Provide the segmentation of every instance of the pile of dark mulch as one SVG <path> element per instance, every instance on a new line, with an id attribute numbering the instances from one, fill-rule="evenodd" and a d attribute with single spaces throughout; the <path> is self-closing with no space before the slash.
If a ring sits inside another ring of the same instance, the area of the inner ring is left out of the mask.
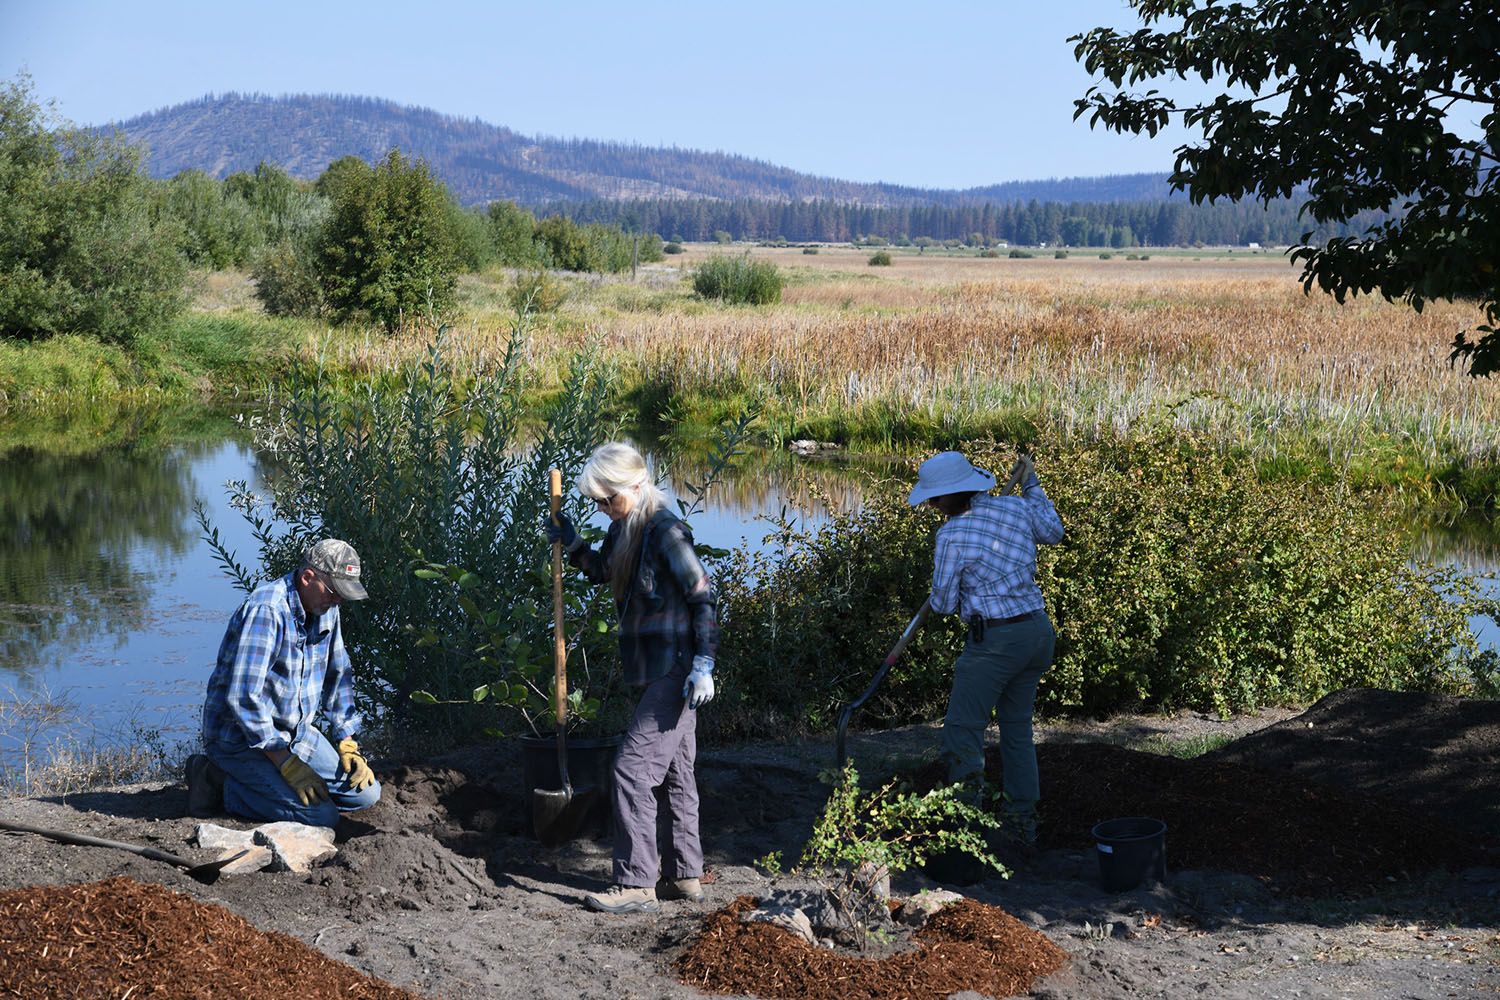
<path id="1" fill-rule="evenodd" d="M 1059 970 L 1068 955 L 1047 938 L 996 907 L 966 899 L 942 910 L 915 934 L 917 948 L 879 959 L 862 958 L 811 945 L 784 929 L 765 923 L 742 923 L 740 913 L 755 906 L 753 898 L 744 895 L 729 906 L 710 915 L 686 952 L 675 963 L 680 980 L 708 993 L 754 995 L 775 1000 L 842 1000 L 849 997 L 898 1000 L 937 1000 L 968 989 L 995 998 L 1029 993 L 1034 980 Z"/>
<path id="2" fill-rule="evenodd" d="M 204 904 L 160 886 L 118 876 L 104 881 L 67 886 L 36 886 L 0 892 L 0 995 L 25 997 L 29 1000 L 110 998 L 165 1000 L 260 1000 L 267 997 L 294 997 L 298 1000 L 421 1000 L 418 996 L 360 973 L 283 934 L 262 932 L 220 906 Z"/>
<path id="3" fill-rule="evenodd" d="M 1103 819 L 1147 815 L 1167 822 L 1167 863 L 1172 868 L 1217 869 L 1261 877 L 1283 891 L 1300 895 L 1362 889 L 1438 869 L 1455 870 L 1497 862 L 1486 839 L 1444 824 L 1428 812 L 1286 774 L 1220 760 L 1182 759 L 1134 751 L 1114 745 L 1045 743 L 1039 746 L 1041 847 L 1092 847 L 1091 827 Z M 1000 750 L 988 750 L 985 775 L 995 787 L 1003 786 Z M 941 771 L 929 766 L 917 779 L 926 786 L 941 780 Z"/>

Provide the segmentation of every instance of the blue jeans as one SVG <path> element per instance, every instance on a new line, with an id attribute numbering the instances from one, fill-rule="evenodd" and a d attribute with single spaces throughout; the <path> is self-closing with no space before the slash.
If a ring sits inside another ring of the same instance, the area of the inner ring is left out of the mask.
<path id="1" fill-rule="evenodd" d="M 261 750 L 244 747 L 231 747 L 212 741 L 204 748 L 209 758 L 225 772 L 224 800 L 226 811 L 256 821 L 291 821 L 315 826 L 334 827 L 341 812 L 352 812 L 372 806 L 379 801 L 381 787 L 378 781 L 357 792 L 348 783 L 349 774 L 341 769 L 336 749 L 320 731 L 310 730 L 314 750 L 308 764 L 326 782 L 330 799 L 305 806 L 277 768 Z"/>
<path id="2" fill-rule="evenodd" d="M 968 639 L 955 665 L 955 676 L 941 739 L 950 782 L 964 781 L 984 774 L 983 736 L 993 711 L 1000 730 L 1005 806 L 1003 811 L 1033 825 L 1039 785 L 1032 724 L 1036 691 L 1040 678 L 1052 663 L 1056 634 L 1044 611 L 1017 623 L 986 627 L 982 641 Z"/>

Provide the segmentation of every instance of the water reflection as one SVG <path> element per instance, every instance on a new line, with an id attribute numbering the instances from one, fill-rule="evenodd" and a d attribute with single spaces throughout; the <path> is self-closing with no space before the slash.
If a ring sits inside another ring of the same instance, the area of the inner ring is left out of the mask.
<path id="1" fill-rule="evenodd" d="M 191 448 L 139 451 L 129 448 L 69 457 L 20 449 L 0 458 L 0 647 L 0 670 L 23 680 L 34 676 L 48 647 L 69 648 L 108 637 L 117 643 L 142 625 L 154 565 L 180 556 L 193 542 L 186 522 L 192 499 Z"/>

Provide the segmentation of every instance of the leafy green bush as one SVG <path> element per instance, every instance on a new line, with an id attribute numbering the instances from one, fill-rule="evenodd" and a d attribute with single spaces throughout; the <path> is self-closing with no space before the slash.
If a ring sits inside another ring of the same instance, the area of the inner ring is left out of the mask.
<path id="1" fill-rule="evenodd" d="M 1109 252 L 1102 252 L 1097 256 L 1102 260 L 1108 260 L 1113 258 L 1113 254 Z"/>
<path id="2" fill-rule="evenodd" d="M 508 292 L 509 305 L 518 313 L 531 314 L 542 314 L 554 312 L 561 306 L 568 296 L 568 289 L 563 281 L 542 269 L 518 273 Z"/>
<path id="3" fill-rule="evenodd" d="M 890 252 L 881 249 L 871 256 L 868 261 L 868 266 L 892 266 L 892 258 Z"/>
<path id="4" fill-rule="evenodd" d="M 455 237 L 448 193 L 431 174 L 425 162 L 408 160 L 394 149 L 374 169 L 357 162 L 350 165 L 345 176 L 336 187 L 331 212 L 318 237 L 317 267 L 327 304 L 339 321 L 366 317 L 392 332 L 419 317 L 437 318 L 445 315 L 454 302 L 457 266 Z"/>
<path id="5" fill-rule="evenodd" d="M 1008 257 L 1012 259 L 1028 259 L 1035 256 L 1032 252 L 1018 248 L 1013 248 L 1008 252 Z"/>
<path id="6" fill-rule="evenodd" d="M 358 696 L 364 709 L 396 731 L 460 738 L 511 722 L 498 702 L 439 707 L 416 706 L 409 696 L 421 688 L 442 699 L 470 702 L 473 690 L 494 680 L 497 672 L 471 654 L 501 622 L 509 639 L 494 655 L 510 666 L 548 657 L 551 629 L 549 553 L 538 528 L 548 508 L 547 469 L 557 466 L 568 480 L 578 473 L 590 449 L 607 435 L 601 419 L 604 389 L 594 345 L 573 358 L 561 395 L 528 433 L 523 337 L 518 323 L 503 365 L 491 370 L 473 370 L 472 363 L 453 359 L 440 338 L 424 360 L 397 372 L 398 390 L 365 389 L 349 399 L 317 368 L 296 369 L 260 442 L 278 469 L 268 507 L 239 484 L 234 501 L 250 521 L 259 556 L 255 570 L 240 565 L 205 521 L 211 544 L 243 588 L 294 568 L 308 540 L 323 535 L 344 538 L 360 552 L 371 600 L 344 606 L 345 640 L 355 664 Z M 569 573 L 568 622 L 580 629 L 585 650 L 570 667 L 599 670 L 612 653 L 613 641 L 591 627 L 608 605 L 608 592 Z M 413 567 L 428 562 L 468 567 L 469 577 L 443 588 L 413 575 Z M 593 509 L 576 495 L 566 501 L 569 514 L 581 525 Z M 465 601 L 483 607 L 479 625 L 466 613 Z M 579 690 L 591 685 L 580 675 Z"/>
<path id="7" fill-rule="evenodd" d="M 778 268 L 770 262 L 752 262 L 747 254 L 740 256 L 712 256 L 697 267 L 692 274 L 692 281 L 695 292 L 704 298 L 718 299 L 733 304 L 765 305 L 780 302 L 785 280 Z"/>
<path id="8" fill-rule="evenodd" d="M 257 258 L 251 272 L 255 282 L 255 296 L 268 314 L 279 316 L 316 316 L 323 310 L 323 295 L 311 248 L 288 237 L 264 249 Z"/>
<path id="9" fill-rule="evenodd" d="M 1064 250 L 1058 250 L 1054 252 L 1054 259 L 1067 259 L 1069 255 L 1068 251 Z"/>
<path id="10" fill-rule="evenodd" d="M 1274 703 L 1301 703 L 1348 685 L 1429 690 L 1469 690 L 1476 645 L 1466 621 L 1469 604 L 1444 599 L 1445 588 L 1469 593 L 1454 575 L 1408 566 L 1399 520 L 1375 503 L 1326 487 L 1262 482 L 1226 468 L 1218 454 L 1187 442 L 1149 440 L 1043 450 L 1042 476 L 1069 533 L 1063 544 L 1040 549 L 1039 581 L 1059 636 L 1055 665 L 1043 679 L 1039 700 L 1046 709 L 1101 714 L 1130 709 L 1183 708 L 1228 712 Z M 839 706 L 859 693 L 929 591 L 935 514 L 906 507 L 908 481 L 871 483 L 860 511 L 836 515 L 812 534 L 788 529 L 758 556 L 738 551 L 718 576 L 724 591 L 723 693 L 711 720 L 728 735 L 828 728 Z M 864 723 L 898 724 L 941 716 L 964 629 L 951 616 L 928 622 L 862 715 Z M 976 449 L 972 456 L 979 465 L 1003 472 L 1010 460 L 996 450 Z"/>
<path id="11" fill-rule="evenodd" d="M 140 151 L 117 136 L 75 128 L 52 119 L 34 100 L 25 76 L 0 86 L 0 335 L 31 340 L 69 333 L 88 335 L 109 343 L 128 344 L 179 314 L 184 305 L 185 264 L 179 248 L 185 238 L 178 222 L 159 210 L 157 188 L 140 170 Z"/>
<path id="12" fill-rule="evenodd" d="M 678 242 L 673 241 L 666 243 L 663 247 L 663 254 L 676 255 L 684 253 L 684 247 Z"/>

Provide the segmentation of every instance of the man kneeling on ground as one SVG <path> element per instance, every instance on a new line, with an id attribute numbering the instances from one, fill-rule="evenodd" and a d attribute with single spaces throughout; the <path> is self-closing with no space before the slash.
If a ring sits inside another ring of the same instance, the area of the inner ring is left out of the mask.
<path id="1" fill-rule="evenodd" d="M 373 806 L 379 799 L 380 788 L 354 737 L 361 719 L 354 706 L 351 665 L 341 636 L 339 604 L 369 596 L 360 582 L 360 560 L 352 545 L 326 538 L 308 549 L 298 570 L 258 587 L 230 619 L 209 684 L 203 714 L 203 754 L 194 754 L 187 763 L 189 811 L 192 816 L 213 816 L 221 809 L 252 820 L 289 821 L 333 828 L 340 814 Z M 311 724 L 320 710 L 335 744 Z"/>

